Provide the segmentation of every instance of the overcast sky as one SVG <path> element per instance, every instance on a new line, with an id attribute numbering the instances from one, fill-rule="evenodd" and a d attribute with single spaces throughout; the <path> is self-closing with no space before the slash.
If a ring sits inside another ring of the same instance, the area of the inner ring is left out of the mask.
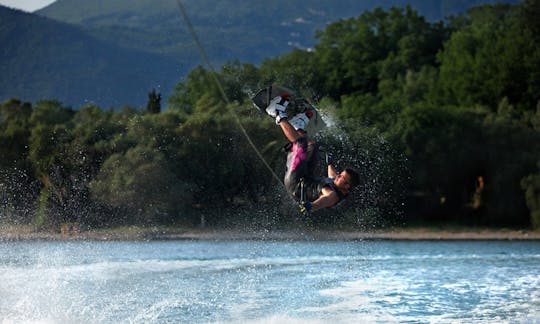
<path id="1" fill-rule="evenodd" d="M 0 0 L 0 5 L 6 6 L 8 7 L 15 8 L 30 12 L 40 9 L 54 2 L 56 0 Z"/>

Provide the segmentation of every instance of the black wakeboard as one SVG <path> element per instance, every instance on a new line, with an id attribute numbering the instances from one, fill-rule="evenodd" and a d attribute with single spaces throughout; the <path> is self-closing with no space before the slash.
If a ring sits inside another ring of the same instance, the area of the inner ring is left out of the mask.
<path id="1" fill-rule="evenodd" d="M 255 108 L 265 114 L 266 114 L 266 109 L 272 100 L 277 96 L 288 97 L 290 102 L 286 109 L 287 115 L 291 118 L 300 113 L 304 113 L 307 111 L 312 111 L 313 115 L 305 130 L 312 136 L 326 127 L 325 123 L 317 109 L 306 100 L 296 94 L 296 92 L 289 88 L 277 85 L 272 85 L 258 91 L 252 98 L 252 102 Z"/>

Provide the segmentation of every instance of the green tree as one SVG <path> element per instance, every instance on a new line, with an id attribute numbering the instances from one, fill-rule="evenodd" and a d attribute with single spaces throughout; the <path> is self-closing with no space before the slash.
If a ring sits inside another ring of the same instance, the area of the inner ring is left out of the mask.
<path id="1" fill-rule="evenodd" d="M 130 149 L 124 154 L 114 154 L 105 161 L 98 176 L 91 182 L 90 187 L 93 198 L 114 209 L 119 209 L 123 211 L 123 218 L 121 223 L 142 224 L 146 225 L 164 223 L 170 223 L 180 217 L 178 213 L 184 206 L 190 206 L 190 189 L 188 185 L 178 180 L 173 171 L 169 168 L 169 164 L 163 153 L 151 147 L 147 147 L 142 144 Z M 108 223 L 116 223 L 113 219 Z"/>
<path id="2" fill-rule="evenodd" d="M 418 71 L 423 65 L 435 63 L 435 55 L 440 48 L 448 33 L 447 29 L 441 24 L 431 24 L 409 7 L 402 9 L 393 7 L 387 12 L 380 8 L 365 13 L 355 19 L 340 20 L 328 25 L 324 31 L 317 34 L 319 42 L 316 46 L 315 55 L 316 65 L 323 75 L 322 92 L 338 100 L 340 95 L 351 94 L 356 92 L 377 94 L 379 82 L 383 79 L 394 79 L 399 75 L 403 75 L 409 70 Z"/>
<path id="3" fill-rule="evenodd" d="M 222 97 L 219 89 L 215 82 L 213 75 L 202 66 L 198 66 L 187 75 L 186 80 L 177 84 L 168 99 L 168 108 L 180 111 L 188 115 L 193 113 L 197 102 L 203 95 L 208 94 L 214 98 L 221 100 Z"/>
<path id="4" fill-rule="evenodd" d="M 416 204 L 414 208 L 422 209 L 433 217 L 455 216 L 464 211 L 464 207 L 469 201 L 476 177 L 482 175 L 482 153 L 483 137 L 481 125 L 484 112 L 467 109 L 458 109 L 454 107 L 436 107 L 424 104 L 419 104 L 408 108 L 399 114 L 398 121 L 392 130 L 392 136 L 404 148 L 413 176 L 412 181 L 407 189 L 409 193 L 416 193 L 414 197 L 421 197 L 420 205 Z"/>
<path id="5" fill-rule="evenodd" d="M 69 168 L 71 181 L 68 200 L 71 207 L 75 206 L 78 212 L 68 220 L 89 226 L 100 226 L 103 222 L 107 222 L 106 216 L 107 212 L 101 209 L 101 205 L 91 199 L 89 186 L 91 181 L 96 177 L 103 163 L 115 150 L 114 139 L 125 131 L 125 125 L 114 120 L 114 116 L 123 113 L 104 112 L 98 107 L 90 105 L 77 110 L 72 120 L 73 127 L 70 131 L 72 139 L 66 147 L 66 158 L 63 162 L 64 168 Z"/>
<path id="6" fill-rule="evenodd" d="M 23 162 L 28 154 L 28 139 L 30 135 L 29 119 L 32 111 L 32 106 L 28 103 L 23 103 L 17 99 L 10 99 L 0 105 L 0 148 L 3 157 L 0 162 L 1 165 L 5 166 L 9 166 Z"/>
<path id="7" fill-rule="evenodd" d="M 88 185 L 98 173 L 105 158 L 115 150 L 112 143 L 117 135 L 123 132 L 125 128 L 114 120 L 112 112 L 104 112 L 98 107 L 90 105 L 75 111 L 56 101 L 44 101 L 38 103 L 32 113 L 30 120 L 32 124 L 30 140 L 30 152 L 29 157 L 34 167 L 35 173 L 41 183 L 40 205 L 37 222 L 41 225 L 55 228 L 62 222 L 76 222 L 85 225 L 98 225 L 102 220 L 102 215 L 97 215 L 99 207 L 91 201 Z"/>
<path id="8" fill-rule="evenodd" d="M 67 220 L 70 212 L 68 205 L 71 169 L 64 164 L 70 159 L 67 148 L 73 139 L 70 132 L 73 126 L 71 120 L 75 113 L 71 108 L 62 106 L 59 101 L 39 101 L 32 111 L 30 122 L 32 126 L 29 144 L 29 158 L 33 165 L 35 173 L 41 183 L 42 191 L 48 191 L 48 195 L 43 194 L 40 196 L 51 198 L 42 204 L 46 210 L 41 218 L 46 218 L 44 225 L 55 226 Z"/>
<path id="9" fill-rule="evenodd" d="M 168 110 L 160 114 L 140 114 L 130 110 L 112 114 L 113 125 L 120 124 L 119 131 L 112 131 L 108 137 L 103 142 L 95 146 L 105 151 L 104 161 L 100 166 L 99 171 L 89 184 L 91 196 L 94 201 L 108 209 L 123 222 L 147 224 L 168 223 L 182 220 L 181 215 L 191 203 L 191 189 L 187 183 L 178 178 L 176 167 L 176 160 L 179 148 L 183 139 L 177 136 L 175 130 L 183 121 L 182 113 L 172 110 Z M 120 221 L 113 219 L 101 219 L 104 224 L 113 224 Z"/>
<path id="10" fill-rule="evenodd" d="M 226 95 L 230 102 L 237 102 L 241 104 L 247 99 L 249 94 L 251 94 L 256 90 L 258 90 L 259 86 L 260 72 L 256 67 L 250 64 L 242 64 L 237 61 L 229 62 L 223 65 L 219 74 L 219 79 L 224 89 Z"/>
<path id="11" fill-rule="evenodd" d="M 538 94 L 540 84 L 537 71 L 540 66 L 540 48 L 531 32 L 522 28 L 518 9 L 508 5 L 480 7 L 470 11 L 471 24 L 453 33 L 451 38 L 445 45 L 445 49 L 439 55 L 440 66 L 439 92 L 438 96 L 439 102 L 443 102 L 464 105 L 482 104 L 495 109 L 500 101 L 505 97 L 522 109 L 532 109 L 540 98 Z"/>
<path id="12" fill-rule="evenodd" d="M 32 215 L 34 203 L 37 196 L 37 187 L 32 167 L 28 160 L 28 151 L 30 132 L 30 126 L 29 121 L 32 109 L 30 103 L 24 103 L 17 99 L 12 99 L 0 104 L 0 157 L 0 198 L 0 221 L 20 222 L 24 223 L 28 222 Z"/>
<path id="13" fill-rule="evenodd" d="M 527 209 L 526 198 L 519 184 L 520 180 L 534 172 L 540 149 L 540 133 L 532 129 L 515 117 L 515 109 L 504 99 L 499 105 L 497 113 L 489 114 L 484 121 L 483 130 L 485 140 L 484 147 L 486 178 L 486 219 L 491 224 L 529 225 L 530 221 Z"/>
<path id="14" fill-rule="evenodd" d="M 535 229 L 540 228 L 540 173 L 535 173 L 537 174 L 532 174 L 522 179 L 521 184 L 522 189 L 525 191 L 525 197 L 528 207 L 530 211 L 530 220 L 531 226 Z M 540 168 L 540 161 L 538 164 L 538 168 Z"/>
<path id="15" fill-rule="evenodd" d="M 276 58 L 264 60 L 259 70 L 260 78 L 258 88 L 265 87 L 272 84 L 280 84 L 288 86 L 303 94 L 307 98 L 317 99 L 319 89 L 321 89 L 321 77 L 317 66 L 314 61 L 314 53 L 296 49 L 291 52 Z"/>
<path id="16" fill-rule="evenodd" d="M 153 89 L 148 95 L 148 101 L 146 109 L 149 113 L 153 114 L 157 114 L 161 112 L 161 94 L 157 93 L 155 89 Z"/>

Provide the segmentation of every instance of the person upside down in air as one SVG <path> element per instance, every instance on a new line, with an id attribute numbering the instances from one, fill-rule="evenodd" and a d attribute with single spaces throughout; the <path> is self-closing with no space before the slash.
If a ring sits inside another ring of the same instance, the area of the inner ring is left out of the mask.
<path id="1" fill-rule="evenodd" d="M 318 160 L 318 149 L 316 143 L 307 138 L 307 133 L 304 131 L 314 112 L 309 110 L 298 114 L 289 119 L 286 112 L 286 108 L 289 103 L 287 97 L 278 96 L 272 100 L 266 109 L 267 114 L 274 118 L 276 122 L 281 128 L 285 136 L 292 144 L 291 148 L 287 156 L 287 170 L 285 175 L 284 182 L 287 191 L 300 202 L 300 209 L 303 215 L 323 208 L 334 206 L 347 196 L 351 190 L 359 184 L 359 175 L 353 168 L 345 168 L 342 172 L 338 173 L 332 163 L 327 160 L 327 177 L 318 177 L 313 174 Z"/>

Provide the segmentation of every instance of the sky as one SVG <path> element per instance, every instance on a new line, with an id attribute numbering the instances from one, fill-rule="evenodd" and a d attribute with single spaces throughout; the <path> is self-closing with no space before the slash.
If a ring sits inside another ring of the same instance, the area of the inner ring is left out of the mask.
<path id="1" fill-rule="evenodd" d="M 54 0 L 0 0 L 0 5 L 4 6 L 18 9 L 23 10 L 28 12 L 32 12 L 36 10 L 40 9 L 56 1 Z"/>

